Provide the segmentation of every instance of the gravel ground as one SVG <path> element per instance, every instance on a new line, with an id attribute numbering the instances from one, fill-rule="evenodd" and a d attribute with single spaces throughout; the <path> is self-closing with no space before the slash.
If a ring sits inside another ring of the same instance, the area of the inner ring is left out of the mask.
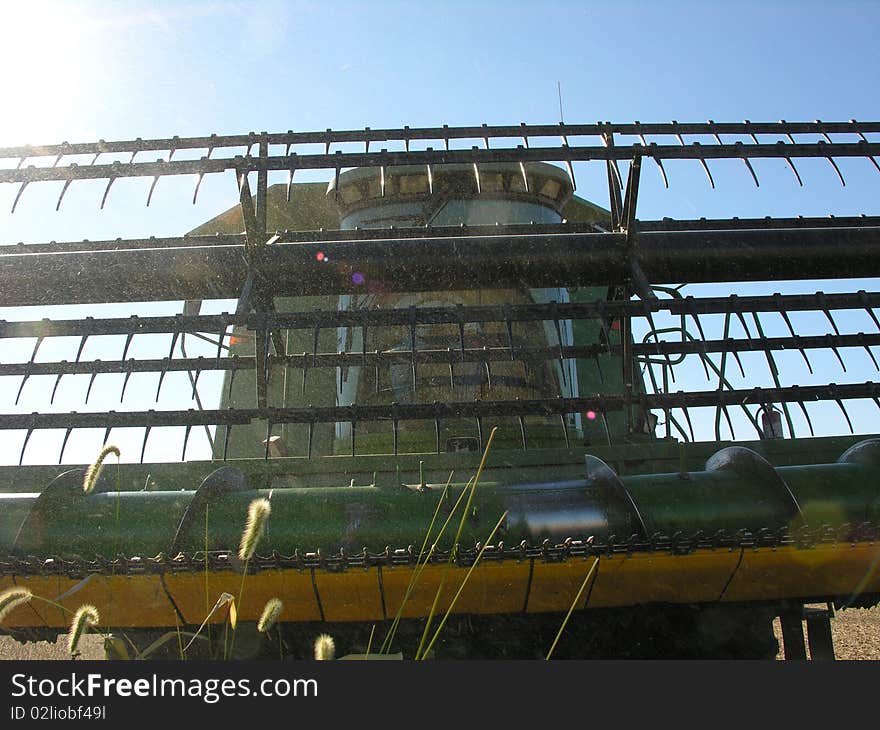
<path id="1" fill-rule="evenodd" d="M 847 609 L 837 613 L 831 622 L 832 634 L 836 659 L 844 660 L 880 660 L 880 606 L 869 609 Z M 778 618 L 774 622 L 774 631 L 781 648 L 776 659 L 783 659 L 781 626 Z M 809 646 L 806 651 L 809 657 Z"/>
<path id="2" fill-rule="evenodd" d="M 880 660 L 880 606 L 869 609 L 847 609 L 836 614 L 831 624 L 836 658 L 842 660 Z M 10 637 L 0 636 L 0 660 L 67 659 L 66 635 L 60 637 L 56 643 L 43 642 L 39 643 L 20 644 Z M 101 636 L 85 636 L 81 642 L 80 648 L 84 659 L 103 659 L 103 646 Z M 776 659 L 782 659 L 782 640 L 780 624 L 778 618 L 774 623 L 774 629 L 781 648 Z"/>

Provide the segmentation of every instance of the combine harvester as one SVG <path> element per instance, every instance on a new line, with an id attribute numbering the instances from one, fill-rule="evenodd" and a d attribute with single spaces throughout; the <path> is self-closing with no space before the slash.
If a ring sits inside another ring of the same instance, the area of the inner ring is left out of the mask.
<path id="1" fill-rule="evenodd" d="M 29 188 L 55 181 L 62 200 L 75 180 L 106 180 L 103 204 L 116 180 L 148 178 L 147 205 L 161 177 L 195 176 L 194 200 L 204 177 L 234 173 L 240 204 L 184 237 L 9 245 L 0 251 L 0 307 L 23 307 L 176 302 L 179 314 L 139 316 L 22 317 L 0 321 L 0 338 L 25 342 L 31 356 L 0 361 L 8 402 L 0 419 L 5 466 L 0 468 L 0 589 L 19 586 L 74 610 L 85 602 L 98 608 L 103 626 L 141 646 L 179 626 L 187 632 L 228 621 L 228 610 L 210 611 L 224 591 L 236 597 L 239 624 L 236 657 L 279 654 L 304 655 L 317 632 L 334 634 L 340 653 L 363 653 L 376 627 L 374 649 L 442 657 L 545 656 L 559 638 L 555 656 L 776 656 L 772 620 L 781 616 L 786 657 L 805 657 L 804 618 L 813 658 L 834 656 L 829 623 L 836 609 L 874 606 L 880 597 L 880 386 L 876 383 L 880 292 L 864 291 L 857 278 L 880 276 L 880 217 L 640 220 L 636 213 L 644 165 L 663 179 L 677 165 L 709 176 L 733 160 L 759 191 L 764 158 L 791 169 L 793 185 L 815 157 L 844 182 L 838 162 L 851 157 L 880 172 L 880 123 L 579 124 L 418 128 L 158 139 L 0 149 L 0 184 L 16 185 L 13 210 Z M 105 394 L 111 373 L 122 409 L 20 412 L 37 380 L 53 399 L 76 374 Z M 106 445 L 134 431 L 141 445 L 107 464 L 94 492 L 83 493 L 84 468 L 97 451 L 70 456 L 68 440 L 79 429 L 97 429 Z M 70 614 L 34 599 L 9 613 L 0 628 L 23 640 L 47 639 L 67 630 Z M 267 528 L 250 561 L 237 556 L 248 506 L 258 497 L 271 501 Z M 610 192 L 608 210 L 574 196 L 576 178 L 600 167 Z M 265 640 L 250 627 L 270 598 L 282 599 L 280 635 Z M 149 442 L 161 432 L 183 437 L 161 462 L 144 462 Z M 69 338 L 71 357 L 50 362 L 37 354 L 52 338 Z M 57 436 L 58 452 L 34 451 L 33 434 L 50 430 Z M 834 280 L 836 293 L 798 290 L 798 281 Z M 142 337 L 161 344 L 161 354 L 133 356 Z M 331 184 L 293 181 L 314 171 L 329 171 Z M 235 300 L 226 313 L 211 313 L 215 300 Z M 198 439 L 207 457 L 185 460 Z M 394 640 L 380 641 L 399 616 Z"/>

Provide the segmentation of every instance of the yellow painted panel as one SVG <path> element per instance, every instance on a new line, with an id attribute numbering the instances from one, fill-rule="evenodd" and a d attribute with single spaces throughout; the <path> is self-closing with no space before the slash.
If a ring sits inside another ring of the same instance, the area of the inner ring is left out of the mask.
<path id="1" fill-rule="evenodd" d="M 453 613 L 477 613 L 484 614 L 517 612 L 522 610 L 526 591 L 529 567 L 527 562 L 506 561 L 502 563 L 483 563 L 476 568 L 455 605 Z M 444 565 L 430 565 L 424 569 L 403 609 L 402 616 L 406 618 L 428 616 L 442 577 L 446 575 L 445 584 L 435 613 L 444 614 L 467 573 L 466 568 L 453 568 L 448 570 Z M 412 573 L 412 568 L 398 566 L 393 568 L 383 567 L 383 582 L 388 616 L 393 617 L 403 601 Z"/>
<path id="2" fill-rule="evenodd" d="M 717 601 L 731 574 L 735 574 L 723 594 L 723 601 L 769 600 L 880 591 L 880 545 L 860 544 L 822 545 L 805 550 L 792 547 L 746 550 L 737 569 L 740 551 L 706 550 L 682 556 L 640 553 L 602 557 L 590 598 L 589 607 L 612 607 L 654 602 L 695 603 Z M 97 606 L 104 627 L 171 627 L 176 616 L 157 575 L 108 576 L 95 575 L 62 603 L 71 612 L 85 602 Z M 266 570 L 247 576 L 239 616 L 242 621 L 256 621 L 268 599 L 278 597 L 285 603 L 281 621 L 320 621 L 320 615 L 309 570 Z M 515 613 L 522 610 L 528 586 L 529 561 L 480 564 L 454 607 L 454 613 Z M 327 621 L 377 621 L 383 618 L 377 568 L 368 570 L 352 569 L 342 573 L 314 573 Z M 591 558 L 555 563 L 535 562 L 528 602 L 528 612 L 567 611 L 592 564 Z M 468 570 L 432 564 L 424 570 L 402 612 L 406 618 L 427 616 L 443 576 L 446 584 L 435 611 L 444 614 Z M 166 574 L 166 586 L 189 624 L 200 624 L 206 614 L 204 573 Z M 36 599 L 8 614 L 4 627 L 45 626 L 65 629 L 72 615 Z M 60 576 L 1 577 L 0 590 L 17 585 L 29 588 L 35 595 L 54 600 L 81 581 Z M 382 567 L 382 577 L 387 617 L 395 616 L 413 572 L 411 567 Z M 238 598 L 242 575 L 231 571 L 209 574 L 208 601 L 211 607 L 224 590 Z M 225 610 L 211 617 L 216 624 L 225 621 Z"/>
<path id="3" fill-rule="evenodd" d="M 535 560 L 533 574 L 527 609 L 529 613 L 564 611 L 569 609 L 595 560 L 591 557 L 586 559 L 572 559 L 559 563 L 543 563 Z M 581 603 L 585 600 L 586 590 L 581 598 Z"/>
<path id="4" fill-rule="evenodd" d="M 98 609 L 102 627 L 127 626 L 174 626 L 173 608 L 162 590 L 158 576 L 105 576 L 94 574 L 74 593 L 60 602 L 68 612 L 33 598 L 29 605 L 19 607 L 4 620 L 4 625 L 9 627 L 42 626 L 62 628 L 69 625 L 73 614 L 80 605 L 92 604 Z M 54 600 L 81 582 L 80 579 L 72 579 L 61 576 L 20 576 L 15 579 L 18 586 L 30 589 L 35 596 Z M 0 585 L 1 590 L 13 585 L 11 578 L 7 578 Z"/>
<path id="5" fill-rule="evenodd" d="M 238 608 L 238 616 L 240 621 L 254 621 L 258 620 L 267 601 L 272 598 L 279 598 L 285 604 L 279 621 L 321 621 L 309 570 L 287 570 L 266 570 L 246 576 L 242 592 L 242 576 L 234 572 L 216 572 L 209 574 L 208 592 L 209 604 L 211 608 L 224 591 L 233 595 L 238 603 L 240 591 L 243 597 Z M 205 574 L 180 573 L 175 575 L 166 575 L 166 584 L 177 605 L 189 623 L 200 624 L 207 614 L 205 596 Z M 213 615 L 209 623 L 223 623 L 227 614 L 221 610 Z"/>
<path id="6" fill-rule="evenodd" d="M 329 573 L 316 571 L 315 577 L 326 621 L 379 621 L 383 620 L 381 595 L 377 568 L 365 569 L 350 569 L 343 573 Z"/>
<path id="7" fill-rule="evenodd" d="M 590 598 L 590 607 L 614 607 L 653 602 L 686 603 L 712 602 L 718 600 L 739 559 L 739 551 L 717 550 L 699 550 L 686 555 L 671 555 L 667 553 L 640 553 L 602 557 Z M 577 589 L 576 587 L 564 609 L 568 609 Z"/>
<path id="8" fill-rule="evenodd" d="M 844 543 L 836 545 L 820 545 L 805 550 L 794 547 L 766 548 L 745 551 L 742 564 L 725 595 L 725 600 L 739 601 L 827 595 L 845 595 L 880 591 L 880 545 L 861 543 L 855 545 Z"/>

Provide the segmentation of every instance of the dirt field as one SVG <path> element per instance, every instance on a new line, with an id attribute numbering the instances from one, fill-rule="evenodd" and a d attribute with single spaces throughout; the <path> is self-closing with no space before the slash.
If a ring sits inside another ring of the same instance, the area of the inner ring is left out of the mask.
<path id="1" fill-rule="evenodd" d="M 836 658 L 842 660 L 880 660 L 880 606 L 869 610 L 859 609 L 850 609 L 837 613 L 831 624 Z M 62 636 L 56 643 L 20 644 L 9 637 L 0 637 L 0 659 L 7 660 L 67 659 L 66 636 Z M 82 659 L 103 659 L 102 639 L 97 636 L 85 636 L 81 643 Z M 774 623 L 774 629 L 781 646 L 776 659 L 783 659 L 781 629 L 778 618 Z"/>

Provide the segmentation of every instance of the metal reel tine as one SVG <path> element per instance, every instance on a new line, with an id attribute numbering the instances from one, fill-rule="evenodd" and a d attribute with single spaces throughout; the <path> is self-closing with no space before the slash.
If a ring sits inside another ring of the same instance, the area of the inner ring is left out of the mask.
<path id="1" fill-rule="evenodd" d="M 480 416 L 476 416 L 476 421 L 478 436 L 478 446 L 480 451 L 482 451 L 484 447 L 484 436 L 482 419 Z"/>
<path id="2" fill-rule="evenodd" d="M 435 417 L 434 421 L 435 431 L 435 441 L 436 453 L 439 454 L 441 453 L 441 447 L 440 443 L 441 437 L 441 422 L 439 417 Z M 436 408 L 436 401 L 435 406 Z"/>
<path id="3" fill-rule="evenodd" d="M 155 399 L 156 402 L 158 402 L 160 395 L 161 390 L 165 376 L 167 371 L 167 367 L 169 363 L 169 358 L 165 358 L 163 368 L 160 372 Z"/>
<path id="4" fill-rule="evenodd" d="M 780 308 L 779 312 L 788 328 L 793 338 L 797 339 L 798 337 L 795 332 L 786 311 Z M 813 368 L 804 348 L 798 348 L 798 350 L 802 356 L 806 364 L 811 375 L 813 374 Z"/>
<path id="5" fill-rule="evenodd" d="M 55 210 L 58 211 L 62 202 L 64 196 L 73 179 L 69 179 L 65 181 L 60 194 L 57 201 Z"/>
<path id="6" fill-rule="evenodd" d="M 201 374 L 202 369 L 196 369 L 193 378 L 192 386 L 191 399 L 196 399 L 197 395 L 197 388 L 198 380 Z"/>
<path id="7" fill-rule="evenodd" d="M 295 168 L 291 168 L 289 171 L 288 178 L 286 186 L 286 202 L 290 203 L 291 188 L 294 180 Z"/>
<path id="8" fill-rule="evenodd" d="M 853 426 L 849 415 L 841 399 L 837 398 L 835 400 L 838 405 L 843 413 L 848 425 L 851 434 L 854 434 Z"/>
<path id="9" fill-rule="evenodd" d="M 50 404 L 54 404 L 54 399 L 56 395 L 57 389 L 62 377 L 63 377 L 63 373 L 58 373 L 51 393 L 50 400 Z"/>
<path id="10" fill-rule="evenodd" d="M 594 352 L 594 356 L 597 372 L 599 376 L 600 383 L 603 384 L 605 383 L 604 376 L 599 357 L 598 347 Z"/>
<path id="11" fill-rule="evenodd" d="M 481 179 L 479 167 L 478 163 L 474 161 L 473 168 L 476 185 L 476 191 L 478 195 L 482 193 L 481 183 Z"/>
<path id="12" fill-rule="evenodd" d="M 487 346 L 484 346 L 484 364 L 486 372 L 487 381 L 487 385 L 488 389 L 492 389 L 492 377 L 490 361 Z"/>
<path id="13" fill-rule="evenodd" d="M 808 424 L 810 430 L 811 436 L 815 436 L 814 430 L 811 419 L 803 401 L 799 400 L 795 402 L 797 402 L 801 409 L 803 413 Z"/>
<path id="14" fill-rule="evenodd" d="M 399 451 L 399 423 L 397 418 L 393 418 L 392 421 L 393 450 L 393 455 L 397 456 Z"/>
<path id="15" fill-rule="evenodd" d="M 566 449 L 571 447 L 567 421 L 566 417 L 564 413 L 560 413 L 560 420 L 566 445 Z"/>
<path id="16" fill-rule="evenodd" d="M 374 364 L 374 375 L 375 393 L 378 395 L 380 392 L 380 382 L 379 359 L 379 350 L 376 348 L 375 353 Z"/>
<path id="17" fill-rule="evenodd" d="M 100 205 L 100 209 L 104 208 L 110 189 L 117 178 L 115 177 L 110 177 L 108 181 L 107 187 L 105 189 Z"/>
<path id="18" fill-rule="evenodd" d="M 836 335 L 840 336 L 840 332 L 833 317 L 828 309 L 823 307 L 823 312 L 830 323 Z M 821 296 L 822 300 L 824 301 L 824 295 Z"/>
<path id="19" fill-rule="evenodd" d="M 839 362 L 844 373 L 848 372 L 847 371 L 845 364 L 838 349 L 832 344 L 833 340 L 830 334 L 826 336 L 826 342 L 828 343 L 828 347 L 832 350 L 836 357 Z"/>
<path id="20" fill-rule="evenodd" d="M 705 341 L 703 341 L 704 347 L 704 352 L 699 353 L 701 362 L 704 368 L 704 370 L 707 380 L 707 382 L 711 382 L 711 375 L 710 377 L 707 361 L 709 359 L 708 355 L 705 351 Z"/>
<path id="21" fill-rule="evenodd" d="M 197 201 L 197 197 L 199 192 L 200 187 L 205 175 L 206 174 L 202 172 L 198 174 L 198 175 L 194 190 L 192 201 L 192 204 L 195 205 Z"/>
<path id="22" fill-rule="evenodd" d="M 732 353 L 738 365 L 741 372 L 742 377 L 745 378 L 746 376 L 744 370 L 744 368 L 738 353 L 736 350 L 731 350 L 731 354 Z"/>
<path id="23" fill-rule="evenodd" d="M 755 182 L 756 187 L 760 188 L 760 184 L 758 178 L 754 169 L 750 162 L 749 157 L 743 157 L 742 159 L 749 172 L 750 172 L 754 182 Z"/>
<path id="24" fill-rule="evenodd" d="M 73 428 L 69 427 L 65 430 L 65 434 L 62 443 L 59 455 L 58 464 L 62 464 L 63 456 L 70 434 L 71 435 Z"/>
<path id="25" fill-rule="evenodd" d="M 181 456 L 181 461 L 185 461 L 185 455 L 187 444 L 190 434 L 192 428 L 191 424 L 187 424 L 185 428 L 182 451 Z"/>
<path id="26" fill-rule="evenodd" d="M 450 389 L 454 389 L 454 363 L 452 349 L 451 347 L 447 347 L 448 364 Z"/>
<path id="27" fill-rule="evenodd" d="M 609 427 L 607 419 L 607 415 L 604 409 L 600 409 L 600 414 L 606 434 L 607 441 L 609 446 L 613 446 L 611 431 Z"/>
<path id="28" fill-rule="evenodd" d="M 696 312 L 690 310 L 689 314 L 694 321 L 696 325 L 701 338 L 705 342 L 707 339 L 699 318 Z"/>
<path id="29" fill-rule="evenodd" d="M 146 207 L 150 207 L 151 200 L 155 189 L 160 177 L 161 176 L 157 175 L 153 177 L 153 178 L 148 191 L 148 194 L 146 203 Z"/>
<path id="30" fill-rule="evenodd" d="M 521 436 L 521 441 L 523 450 L 527 450 L 527 442 L 525 424 L 523 415 L 519 415 L 518 418 Z"/>
<path id="31" fill-rule="evenodd" d="M 793 172 L 800 187 L 803 187 L 803 182 L 799 173 L 791 158 L 787 157 L 783 157 Z"/>
<path id="32" fill-rule="evenodd" d="M 554 319 L 554 326 L 557 337 L 558 349 L 558 358 L 562 377 L 563 385 L 567 387 L 567 380 L 565 372 L 565 362 L 562 338 L 561 337 L 561 331 L 558 319 Z"/>
<path id="33" fill-rule="evenodd" d="M 742 325 L 745 333 L 749 341 L 753 339 L 744 316 L 742 312 L 738 311 L 737 310 L 736 314 Z"/>
<path id="34" fill-rule="evenodd" d="M 653 158 L 660 172 L 665 188 L 669 189 L 669 183 L 667 175 L 661 159 L 655 155 Z"/>
<path id="35" fill-rule="evenodd" d="M 576 191 L 577 189 L 574 171 L 573 169 L 573 165 L 571 160 L 566 160 L 565 162 L 572 186 L 572 190 Z"/>
<path id="36" fill-rule="evenodd" d="M 726 406 L 722 404 L 721 409 L 727 422 L 731 435 L 732 439 L 735 440 L 735 433 L 731 418 L 728 410 Z"/>
<path id="37" fill-rule="evenodd" d="M 231 399 L 232 393 L 232 389 L 235 375 L 236 375 L 238 355 L 234 354 L 230 357 L 232 366 L 229 371 L 229 380 L 227 392 L 227 400 Z"/>
<path id="38" fill-rule="evenodd" d="M 222 461 L 227 461 L 229 440 L 232 426 L 232 424 L 228 424 L 225 429 L 224 442 Z"/>
<path id="39" fill-rule="evenodd" d="M 832 157 L 829 154 L 826 158 L 836 173 L 840 181 L 842 186 L 845 187 L 846 185 L 845 181 L 839 168 Z"/>
<path id="40" fill-rule="evenodd" d="M 711 188 L 714 189 L 716 188 L 713 177 L 707 163 L 705 159 L 699 157 L 699 160 L 707 176 L 710 183 Z"/>
<path id="41" fill-rule="evenodd" d="M 312 457 L 313 449 L 313 445 L 314 427 L 315 425 L 313 421 L 309 421 L 308 425 L 307 446 L 307 458 L 310 460 Z"/>
<path id="42" fill-rule="evenodd" d="M 120 396 L 120 403 L 123 403 L 125 393 L 132 371 L 128 370 L 125 374 Z"/>
<path id="43" fill-rule="evenodd" d="M 21 466 L 23 462 L 23 459 L 27 445 L 27 444 L 34 429 L 32 428 L 27 429 L 25 438 L 21 449 L 20 456 L 18 464 Z"/>
<path id="44" fill-rule="evenodd" d="M 870 317 L 877 328 L 880 332 L 880 322 L 870 306 L 865 306 L 864 308 L 867 313 Z M 865 301 L 865 293 L 863 289 L 859 293 L 860 300 Z"/>
<path id="45" fill-rule="evenodd" d="M 696 441 L 695 437 L 692 422 L 688 410 L 686 406 L 681 406 L 681 409 L 684 415 L 687 422 L 692 442 Z"/>
<path id="46" fill-rule="evenodd" d="M 524 186 L 525 192 L 529 192 L 529 185 L 528 178 L 526 172 L 525 164 L 520 160 L 519 165 L 520 171 L 522 178 Z M 528 147 L 527 143 L 525 147 Z"/>
<path id="47" fill-rule="evenodd" d="M 112 426 L 108 426 L 105 430 L 103 439 L 102 443 L 102 447 L 107 445 L 109 442 L 109 436 L 112 430 Z"/>
<path id="48" fill-rule="evenodd" d="M 25 189 L 28 184 L 28 181 L 24 181 L 20 186 L 18 191 L 14 199 L 11 210 L 11 214 L 15 212 L 17 205 Z"/>
<path id="49" fill-rule="evenodd" d="M 380 189 L 381 197 L 385 198 L 386 192 L 386 169 L 385 165 L 380 165 Z"/>
<path id="50" fill-rule="evenodd" d="M 131 343 L 134 337 L 134 333 L 129 333 L 126 338 L 126 339 L 121 357 L 121 360 L 125 360 L 127 354 Z"/>
<path id="51" fill-rule="evenodd" d="M 433 195 L 434 191 L 433 180 L 433 172 L 431 164 L 426 164 L 426 169 L 428 185 L 430 195 Z M 431 149 L 429 147 L 429 152 Z"/>
<path id="52" fill-rule="evenodd" d="M 90 378 L 84 403 L 88 404 L 89 399 L 91 390 L 97 375 L 97 371 L 91 371 Z M 96 363 L 101 361 L 100 360 L 96 360 Z"/>
<path id="53" fill-rule="evenodd" d="M 863 346 L 868 354 L 876 370 L 880 373 L 880 366 L 877 361 L 873 353 L 866 342 Z M 860 335 L 861 338 L 861 332 Z"/>

